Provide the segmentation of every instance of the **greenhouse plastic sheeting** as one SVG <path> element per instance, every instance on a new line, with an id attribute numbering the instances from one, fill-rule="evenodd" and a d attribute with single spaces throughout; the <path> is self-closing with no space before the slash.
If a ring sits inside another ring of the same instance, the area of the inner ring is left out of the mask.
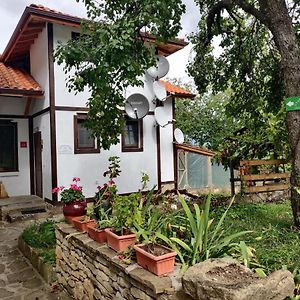
<path id="1" fill-rule="evenodd" d="M 230 175 L 229 170 L 225 171 L 224 167 L 222 165 L 214 164 L 210 164 L 210 157 L 194 153 L 186 152 L 184 154 L 186 156 L 184 160 L 183 153 L 179 154 L 181 155 L 180 163 L 181 161 L 181 166 L 179 169 L 179 189 L 188 188 L 192 188 L 192 189 L 213 187 L 216 188 L 225 188 L 230 187 Z M 186 165 L 185 165 L 183 169 L 182 164 L 184 161 Z M 186 176 L 183 176 L 183 172 L 186 172 Z"/>

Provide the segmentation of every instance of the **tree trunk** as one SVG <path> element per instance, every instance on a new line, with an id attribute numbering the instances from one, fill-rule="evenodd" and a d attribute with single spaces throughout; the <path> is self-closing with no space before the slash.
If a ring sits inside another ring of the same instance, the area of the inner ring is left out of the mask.
<path id="1" fill-rule="evenodd" d="M 289 15 L 285 0 L 261 0 L 260 2 L 261 10 L 263 11 L 267 21 L 268 26 L 273 35 L 276 46 L 281 55 L 281 69 L 283 77 L 286 97 L 300 96 L 300 53 L 298 44 L 293 30 L 292 21 Z M 300 226 L 300 195 L 294 187 L 300 187 L 300 110 L 287 112 L 286 123 L 290 143 L 292 163 L 291 184 L 291 202 L 295 226 Z"/>

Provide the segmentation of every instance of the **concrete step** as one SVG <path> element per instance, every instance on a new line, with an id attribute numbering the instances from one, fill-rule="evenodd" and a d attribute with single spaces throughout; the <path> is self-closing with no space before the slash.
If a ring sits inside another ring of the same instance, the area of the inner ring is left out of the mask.
<path id="1" fill-rule="evenodd" d="M 46 208 L 45 201 L 37 196 L 31 195 L 29 196 L 22 196 L 12 197 L 4 199 L 0 199 L 0 216 L 1 220 L 7 220 L 12 222 L 27 219 L 34 219 L 40 215 L 41 218 L 46 212 Z"/>

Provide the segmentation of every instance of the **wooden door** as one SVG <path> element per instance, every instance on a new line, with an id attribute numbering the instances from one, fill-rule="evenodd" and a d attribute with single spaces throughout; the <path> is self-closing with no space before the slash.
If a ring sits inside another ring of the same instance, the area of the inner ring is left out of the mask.
<path id="1" fill-rule="evenodd" d="M 43 196 L 43 188 L 42 184 L 43 180 L 42 173 L 42 145 L 41 132 L 38 132 L 34 133 L 34 156 L 35 176 L 35 195 L 36 195 L 42 198 Z"/>

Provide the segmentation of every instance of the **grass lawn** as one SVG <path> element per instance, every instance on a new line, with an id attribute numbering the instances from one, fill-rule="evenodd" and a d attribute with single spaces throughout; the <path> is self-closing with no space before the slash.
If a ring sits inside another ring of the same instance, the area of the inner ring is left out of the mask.
<path id="1" fill-rule="evenodd" d="M 226 235 L 240 231 L 250 230 L 254 231 L 243 238 L 247 245 L 256 249 L 255 253 L 260 264 L 266 267 L 268 273 L 281 268 L 286 265 L 290 271 L 296 268 L 300 268 L 300 231 L 293 230 L 292 223 L 292 214 L 290 202 L 289 201 L 282 203 L 267 203 L 253 204 L 249 203 L 233 205 L 230 209 L 225 220 L 223 228 L 225 227 Z M 212 213 L 211 217 L 215 217 L 219 216 L 224 212 L 225 208 L 221 207 L 216 207 Z"/>

